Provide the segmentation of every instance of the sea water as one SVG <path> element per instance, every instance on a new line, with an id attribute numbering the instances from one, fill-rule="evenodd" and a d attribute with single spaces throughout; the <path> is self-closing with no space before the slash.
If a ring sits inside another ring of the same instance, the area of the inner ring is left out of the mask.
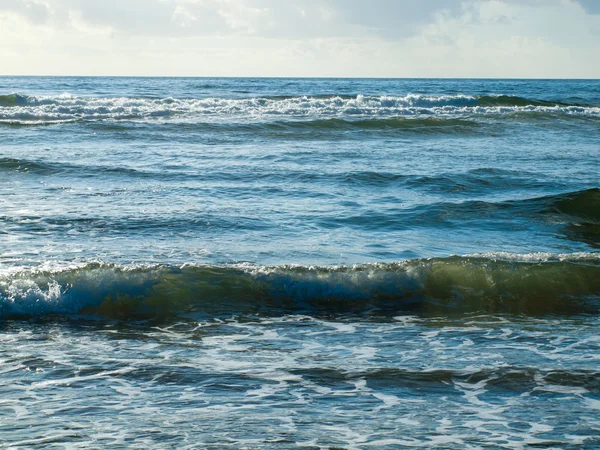
<path id="1" fill-rule="evenodd" d="M 473 80 L 0 77 L 0 446 L 12 448 L 530 448 L 598 448 L 600 440 L 600 80 Z"/>

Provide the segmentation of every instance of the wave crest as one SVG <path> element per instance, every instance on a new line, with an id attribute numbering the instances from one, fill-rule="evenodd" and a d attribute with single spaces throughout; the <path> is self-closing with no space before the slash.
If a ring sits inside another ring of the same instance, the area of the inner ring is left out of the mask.
<path id="1" fill-rule="evenodd" d="M 600 116 L 600 107 L 573 105 L 507 96 L 433 95 L 411 94 L 403 96 L 364 96 L 349 97 L 339 95 L 323 96 L 179 99 L 169 98 L 97 98 L 64 95 L 52 97 L 34 97 L 17 94 L 0 95 L 0 123 L 17 125 L 57 123 L 75 121 L 135 120 L 210 121 L 220 117 L 256 120 L 262 118 L 292 117 L 297 118 L 379 118 L 425 116 L 503 115 L 518 112 L 529 112 L 578 116 Z"/>
<path id="2" fill-rule="evenodd" d="M 258 314 L 276 314 L 293 312 L 330 313 L 400 312 L 404 311 L 434 313 L 479 311 L 536 314 L 600 312 L 600 253 L 570 255 L 524 255 L 508 257 L 504 254 L 412 260 L 395 263 L 381 263 L 336 267 L 309 267 L 291 266 L 263 267 L 241 266 L 229 267 L 188 265 L 180 267 L 165 266 L 129 267 L 97 263 L 56 271 L 26 271 L 4 276 L 0 281 L 0 317 L 89 314 L 113 318 L 160 318 L 189 313 L 205 315 Z"/>

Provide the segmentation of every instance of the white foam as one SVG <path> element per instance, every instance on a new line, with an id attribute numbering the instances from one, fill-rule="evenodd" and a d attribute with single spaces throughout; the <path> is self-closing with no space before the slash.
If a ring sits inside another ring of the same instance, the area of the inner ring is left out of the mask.
<path id="1" fill-rule="evenodd" d="M 535 252 L 524 254 L 505 252 L 487 252 L 485 253 L 479 253 L 462 255 L 465 257 L 484 258 L 494 260 L 508 261 L 529 262 L 567 261 L 600 261 L 600 252 L 579 252 L 562 254 L 545 252 Z"/>
<path id="2" fill-rule="evenodd" d="M 586 405 L 589 409 L 598 410 L 600 410 L 600 400 L 593 399 L 589 398 L 585 398 L 584 401 Z"/>
<path id="3" fill-rule="evenodd" d="M 600 116 L 600 107 L 565 106 L 561 105 L 489 106 L 478 106 L 477 97 L 462 95 L 449 96 L 445 95 L 435 96 L 410 94 L 405 96 L 371 96 L 359 95 L 355 98 L 329 97 L 251 98 L 158 99 L 138 98 L 97 98 L 68 96 L 46 97 L 30 97 L 23 106 L 0 107 L 0 122 L 11 123 L 47 123 L 83 120 L 101 121 L 106 120 L 146 120 L 213 121 L 219 117 L 257 119 L 264 117 L 363 117 L 430 116 L 483 115 L 498 115 L 516 113 L 546 113 L 577 116 Z"/>
<path id="4" fill-rule="evenodd" d="M 534 425 L 533 423 L 530 429 L 530 432 L 534 434 L 550 432 L 554 430 L 554 427 L 553 427 L 549 425 L 539 423 L 535 423 Z"/>
<path id="5" fill-rule="evenodd" d="M 380 393 L 373 393 L 372 395 L 376 398 L 380 400 L 385 404 L 377 409 L 387 408 L 390 408 L 397 405 L 401 403 L 401 401 L 397 396 L 393 395 L 386 394 Z"/>
<path id="6" fill-rule="evenodd" d="M 538 386 L 533 389 L 535 391 L 540 391 L 557 393 L 571 395 L 581 395 L 585 394 L 589 392 L 586 388 L 572 386 L 554 385 L 544 385 L 542 386 Z"/>

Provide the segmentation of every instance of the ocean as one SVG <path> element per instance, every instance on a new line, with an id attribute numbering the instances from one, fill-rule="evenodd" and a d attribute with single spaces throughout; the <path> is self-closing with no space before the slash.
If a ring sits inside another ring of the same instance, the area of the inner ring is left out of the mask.
<path id="1" fill-rule="evenodd" d="M 0 77 L 0 448 L 353 449 L 384 448 L 600 448 L 600 80 L 359 79 Z"/>

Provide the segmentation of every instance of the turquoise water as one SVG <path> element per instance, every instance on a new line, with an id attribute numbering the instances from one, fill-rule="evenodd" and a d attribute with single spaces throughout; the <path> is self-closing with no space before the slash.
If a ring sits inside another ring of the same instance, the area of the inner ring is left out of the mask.
<path id="1" fill-rule="evenodd" d="M 532 445 L 557 448 L 594 448 L 600 445 L 600 339 L 597 335 L 600 307 L 600 82 L 587 80 L 429 80 L 0 77 L 0 412 L 0 444 L 13 447 L 102 448 L 525 448 Z"/>

